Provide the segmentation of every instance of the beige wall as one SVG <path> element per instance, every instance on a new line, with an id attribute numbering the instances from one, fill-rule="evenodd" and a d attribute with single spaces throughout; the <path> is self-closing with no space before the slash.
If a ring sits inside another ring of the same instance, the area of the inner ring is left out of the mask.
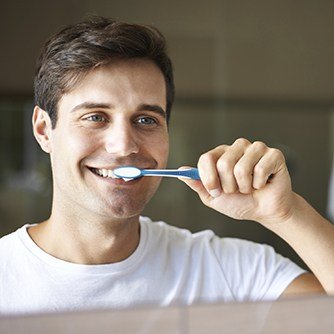
<path id="1" fill-rule="evenodd" d="M 31 92 L 34 60 L 41 43 L 60 26 L 77 20 L 88 13 L 110 16 L 124 20 L 155 24 L 166 34 L 175 65 L 178 94 L 186 96 L 220 96 L 238 98 L 275 98 L 324 100 L 333 100 L 334 92 L 334 68 L 332 64 L 334 57 L 333 33 L 334 29 L 334 2 L 329 0 L 279 1 L 216 0 L 186 1 L 172 0 L 168 1 L 92 0 L 75 1 L 61 0 L 55 1 L 32 0 L 28 1 L 2 1 L 0 12 L 1 73 L 0 80 L 0 92 Z"/>

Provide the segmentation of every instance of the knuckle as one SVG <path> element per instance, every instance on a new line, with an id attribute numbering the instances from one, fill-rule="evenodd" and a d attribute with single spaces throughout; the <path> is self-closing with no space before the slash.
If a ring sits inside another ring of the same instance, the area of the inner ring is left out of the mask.
<path id="1" fill-rule="evenodd" d="M 209 164 L 213 161 L 213 158 L 212 153 L 208 152 L 203 154 L 199 157 L 198 164 L 198 166 L 205 166 Z"/>
<path id="2" fill-rule="evenodd" d="M 218 146 L 217 147 L 216 149 L 223 152 L 228 148 L 228 145 L 223 144 Z"/>
<path id="3" fill-rule="evenodd" d="M 276 160 L 283 161 L 284 163 L 285 159 L 285 158 L 283 154 L 279 149 L 275 148 L 271 148 L 270 151 L 272 157 Z"/>
<path id="4" fill-rule="evenodd" d="M 234 145 L 246 146 L 250 145 L 250 143 L 247 139 L 243 138 L 239 138 L 235 140 Z"/>
<path id="5" fill-rule="evenodd" d="M 254 143 L 253 141 L 252 147 L 254 150 L 259 151 L 263 151 L 267 149 L 267 145 L 260 141 L 255 141 Z"/>

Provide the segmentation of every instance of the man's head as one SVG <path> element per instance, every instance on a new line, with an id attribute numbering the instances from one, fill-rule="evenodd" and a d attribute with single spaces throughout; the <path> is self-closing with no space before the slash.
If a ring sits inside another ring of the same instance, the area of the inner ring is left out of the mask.
<path id="1" fill-rule="evenodd" d="M 174 87 L 172 65 L 166 51 L 165 39 L 157 29 L 150 26 L 124 23 L 101 17 L 96 18 L 66 27 L 47 41 L 42 50 L 37 63 L 37 69 L 35 77 L 35 104 L 49 113 L 52 123 L 52 127 L 56 127 L 58 103 L 62 96 L 70 91 L 92 70 L 100 66 L 104 66 L 114 61 L 141 58 L 153 61 L 161 71 L 164 77 L 166 85 L 166 103 L 167 121 L 169 118 L 174 97 Z"/>
<path id="2" fill-rule="evenodd" d="M 138 216 L 157 189 L 160 182 L 159 178 L 143 178 L 127 182 L 121 179 L 112 179 L 112 170 L 123 165 L 132 165 L 142 168 L 165 168 L 168 159 L 169 143 L 167 118 L 172 104 L 174 91 L 171 64 L 165 52 L 165 42 L 160 33 L 153 28 L 119 23 L 105 19 L 99 19 L 92 22 L 86 22 L 67 28 L 49 40 L 42 52 L 36 77 L 36 105 L 34 109 L 33 122 L 34 134 L 42 149 L 50 155 L 53 178 L 53 212 L 62 212 L 72 220 L 76 217 L 103 217 L 107 219 L 125 219 Z"/>

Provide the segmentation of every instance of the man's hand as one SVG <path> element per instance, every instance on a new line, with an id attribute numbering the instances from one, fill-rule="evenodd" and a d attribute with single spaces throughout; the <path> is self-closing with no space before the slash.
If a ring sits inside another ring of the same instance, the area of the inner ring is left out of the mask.
<path id="1" fill-rule="evenodd" d="M 230 146 L 222 145 L 202 155 L 199 160 L 198 165 L 201 181 L 196 181 L 182 178 L 182 180 L 198 193 L 204 204 L 222 213 L 237 219 L 242 219 L 258 221 L 284 239 L 299 255 L 314 273 L 317 279 L 310 275 L 301 275 L 285 290 L 285 295 L 302 292 L 313 293 L 321 292 L 323 287 L 328 294 L 334 294 L 334 226 L 313 209 L 303 198 L 292 191 L 290 178 L 283 155 L 279 150 L 270 148 L 260 142 L 251 143 L 244 139 L 238 139 Z"/>
<path id="2" fill-rule="evenodd" d="M 187 185 L 197 192 L 205 205 L 233 218 L 258 221 L 269 228 L 270 224 L 282 222 L 290 217 L 294 195 L 291 189 L 291 182 L 283 154 L 279 150 L 267 147 L 263 142 L 252 143 L 245 139 L 238 139 L 231 146 L 221 145 L 201 156 L 198 163 L 198 167 L 201 181 L 195 181 L 187 179 L 182 179 Z"/>

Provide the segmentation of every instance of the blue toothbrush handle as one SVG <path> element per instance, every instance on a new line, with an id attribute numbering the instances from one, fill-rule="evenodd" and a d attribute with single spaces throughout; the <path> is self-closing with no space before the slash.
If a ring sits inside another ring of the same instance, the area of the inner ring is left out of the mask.
<path id="1" fill-rule="evenodd" d="M 157 176 L 178 177 L 187 177 L 196 180 L 200 180 L 200 178 L 199 173 L 197 168 L 188 168 L 190 169 L 171 170 L 173 169 L 167 170 L 160 170 L 154 169 L 144 170 L 146 169 L 141 170 L 142 174 L 142 175 L 153 176 Z"/>
<path id="2" fill-rule="evenodd" d="M 200 180 L 199 172 L 197 168 L 190 168 L 192 169 L 179 170 L 181 176 L 185 176 L 195 180 Z"/>

